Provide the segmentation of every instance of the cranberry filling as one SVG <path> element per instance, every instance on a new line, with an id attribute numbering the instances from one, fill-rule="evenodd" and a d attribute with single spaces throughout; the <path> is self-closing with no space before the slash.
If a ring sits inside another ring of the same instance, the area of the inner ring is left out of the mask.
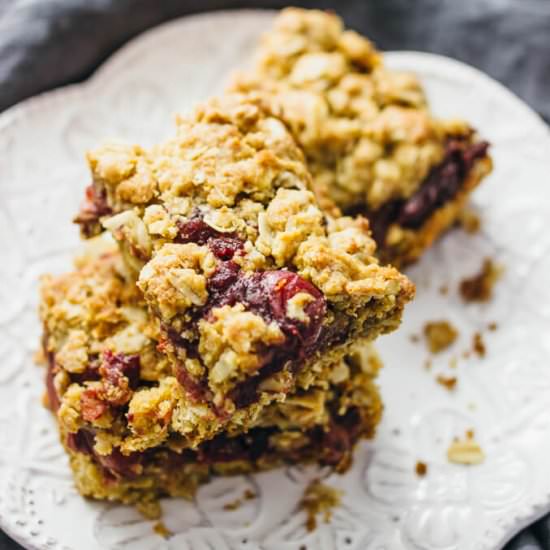
<path id="1" fill-rule="evenodd" d="M 230 269 L 227 276 L 216 277 L 216 291 L 212 293 L 207 308 L 211 308 L 242 303 L 246 309 L 260 316 L 267 322 L 275 321 L 285 336 L 285 340 L 280 346 L 273 346 L 264 350 L 263 365 L 259 376 L 252 377 L 232 391 L 230 397 L 238 408 L 245 407 L 255 401 L 259 382 L 281 370 L 289 360 L 297 364 L 306 358 L 317 349 L 321 334 L 322 322 L 326 313 L 326 301 L 320 291 L 310 283 L 293 272 L 285 271 L 269 271 L 246 274 Z M 305 305 L 304 311 L 309 319 L 308 324 L 287 316 L 287 304 L 292 297 L 301 292 L 311 296 L 311 301 Z"/>
<path id="2" fill-rule="evenodd" d="M 326 302 L 321 292 L 312 284 L 293 272 L 280 270 L 251 273 L 244 273 L 232 258 L 244 248 L 243 242 L 233 233 L 224 234 L 207 225 L 198 213 L 188 220 L 178 222 L 179 233 L 176 241 L 182 243 L 193 242 L 200 245 L 207 245 L 220 262 L 215 272 L 208 280 L 209 299 L 206 305 L 194 313 L 193 322 L 202 317 L 210 318 L 213 309 L 227 305 L 243 304 L 247 311 L 257 314 L 267 322 L 276 322 L 285 336 L 284 343 L 263 350 L 262 366 L 259 376 L 253 377 L 236 388 L 231 396 L 237 407 L 243 407 L 255 401 L 258 385 L 264 378 L 281 370 L 288 361 L 301 362 L 319 347 L 322 323 L 326 313 Z M 206 384 L 196 381 L 185 370 L 183 366 L 175 372 L 179 382 L 195 399 L 205 399 L 208 395 Z M 303 308 L 309 322 L 288 317 L 287 304 L 298 293 L 306 293 L 312 298 Z M 197 357 L 196 343 L 185 340 L 174 329 L 166 328 L 167 336 L 174 346 L 184 348 L 191 357 Z"/>
<path id="3" fill-rule="evenodd" d="M 132 355 L 121 353 L 115 353 L 107 349 L 103 354 L 101 366 L 99 368 L 99 372 L 103 380 L 113 386 L 120 386 L 123 377 L 128 379 L 129 388 L 135 389 L 139 383 L 140 365 L 140 360 L 139 355 Z"/>
<path id="4" fill-rule="evenodd" d="M 101 455 L 96 452 L 94 448 L 94 435 L 90 430 L 82 429 L 75 433 L 71 433 L 67 435 L 67 445 L 71 450 L 91 456 L 94 460 L 102 469 L 107 478 L 120 478 L 131 479 L 136 477 L 141 471 L 141 464 L 145 453 L 135 452 L 128 455 L 124 455 L 116 448 L 108 455 Z"/>
<path id="5" fill-rule="evenodd" d="M 211 465 L 240 460 L 254 463 L 263 457 L 276 453 L 270 446 L 269 437 L 277 431 L 273 428 L 254 428 L 251 433 L 235 437 L 228 437 L 222 434 L 200 445 L 197 451 L 186 450 L 180 454 L 164 448 L 132 453 L 128 457 L 115 448 L 112 453 L 106 456 L 99 455 L 94 449 L 94 435 L 91 430 L 83 429 L 67 436 L 67 444 L 70 449 L 90 456 L 101 468 L 107 479 L 134 479 L 146 465 L 151 464 L 164 470 L 179 468 L 185 463 L 194 462 Z M 315 428 L 306 433 L 312 443 L 307 451 L 309 456 L 318 458 L 325 465 L 336 466 L 346 460 L 356 442 L 363 433 L 361 417 L 357 409 L 351 409 L 343 416 L 335 416 L 329 430 L 325 431 L 321 428 Z M 298 453 L 298 459 L 304 453 Z M 293 456 L 289 452 L 288 459 Z"/>
<path id="6" fill-rule="evenodd" d="M 335 466 L 342 462 L 351 452 L 354 444 L 361 435 L 362 429 L 361 417 L 357 409 L 350 409 L 344 416 L 336 418 L 332 423 L 328 431 L 323 431 L 320 435 L 319 443 L 320 449 L 320 453 L 323 463 L 331 466 Z"/>
<path id="7" fill-rule="evenodd" d="M 84 420 L 88 422 L 93 422 L 101 417 L 109 408 L 109 404 L 104 401 L 98 394 L 97 390 L 93 389 L 85 389 L 80 398 L 81 413 Z"/>
<path id="8" fill-rule="evenodd" d="M 178 221 L 177 224 L 179 231 L 176 242 L 181 243 L 187 243 L 192 242 L 201 245 L 207 245 L 215 256 L 219 259 L 226 261 L 232 259 L 236 253 L 242 251 L 243 247 L 243 241 L 234 233 L 223 233 L 216 230 L 207 224 L 199 215 L 197 215 L 186 221 Z"/>
<path id="9" fill-rule="evenodd" d="M 425 222 L 434 211 L 450 200 L 457 194 L 472 168 L 476 160 L 486 157 L 489 145 L 486 141 L 470 144 L 459 138 L 450 138 L 446 144 L 444 157 L 441 163 L 433 168 L 415 194 L 406 200 L 393 201 L 384 205 L 375 212 L 368 213 L 374 238 L 379 246 L 383 248 L 389 226 L 393 223 L 397 223 L 406 228 L 417 229 Z"/>
<path id="10" fill-rule="evenodd" d="M 107 199 L 107 195 L 105 190 L 99 190 L 92 184 L 87 187 L 85 191 L 85 197 L 80 207 L 79 213 L 74 221 L 80 225 L 82 232 L 86 237 L 90 237 L 98 232 L 97 223 L 102 216 L 112 214 L 112 209 L 108 206 Z"/>
<path id="11" fill-rule="evenodd" d="M 49 408 L 54 412 L 58 411 L 60 404 L 60 400 L 56 390 L 54 382 L 55 368 L 55 363 L 54 354 L 50 352 L 46 352 L 48 364 L 46 376 L 46 386 L 49 404 Z"/>
<path id="12" fill-rule="evenodd" d="M 220 284 L 217 295 L 207 305 L 209 309 L 228 305 L 232 306 L 238 303 L 242 303 L 246 309 L 260 316 L 267 322 L 276 321 L 287 338 L 284 345 L 289 355 L 297 354 L 297 358 L 303 358 L 313 351 L 320 334 L 322 322 L 326 312 L 326 302 L 321 292 L 313 285 L 295 273 L 288 271 L 279 270 L 244 274 L 240 272 L 234 274 L 231 270 L 231 276 L 225 278 L 226 286 Z M 306 293 L 312 298 L 304 307 L 304 312 L 310 320 L 306 323 L 287 316 L 287 304 L 297 293 Z"/>

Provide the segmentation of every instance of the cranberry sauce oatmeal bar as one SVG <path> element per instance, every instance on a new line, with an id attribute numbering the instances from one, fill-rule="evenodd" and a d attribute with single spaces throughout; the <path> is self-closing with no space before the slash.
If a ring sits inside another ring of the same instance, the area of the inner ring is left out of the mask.
<path id="1" fill-rule="evenodd" d="M 276 17 L 273 27 L 262 39 L 255 67 L 249 74 L 237 75 L 230 88 L 243 91 L 258 90 L 266 94 L 278 115 L 286 124 L 305 153 L 319 199 L 329 198 L 328 207 L 332 208 L 332 200 L 347 214 L 362 213 L 369 218 L 381 259 L 399 265 L 414 261 L 447 228 L 456 220 L 469 194 L 491 170 L 491 161 L 487 153 L 488 143 L 480 140 L 468 123 L 458 120 L 440 120 L 431 116 L 421 85 L 415 76 L 385 68 L 380 54 L 368 40 L 353 31 L 344 29 L 341 21 L 336 15 L 315 10 L 287 8 Z"/>
<path id="2" fill-rule="evenodd" d="M 189 431 L 196 428 L 195 415 L 203 415 L 200 407 L 191 402 L 175 376 L 167 356 L 158 350 L 158 322 L 148 314 L 140 292 L 128 276 L 118 251 L 107 250 L 78 258 L 76 270 L 65 275 L 45 277 L 42 282 L 40 312 L 44 328 L 43 346 L 47 362 L 47 402 L 57 419 L 63 443 L 69 455 L 77 487 L 83 495 L 137 504 L 148 515 L 158 515 L 158 497 L 165 495 L 190 497 L 198 485 L 214 474 L 230 474 L 262 470 L 286 463 L 318 462 L 342 471 L 349 465 L 354 444 L 363 437 L 372 437 L 381 414 L 381 404 L 374 380 L 380 364 L 372 349 L 350 347 L 347 355 L 336 360 L 327 368 L 328 376 L 290 394 L 283 403 L 275 402 L 265 407 L 244 432 L 232 434 L 226 431 L 197 446 L 190 446 Z"/>
<path id="3" fill-rule="evenodd" d="M 310 188 L 312 182 L 302 155 L 282 123 L 272 116 L 259 97 L 236 94 L 212 100 L 197 108 L 192 116 L 178 119 L 177 136 L 151 149 L 109 143 L 89 153 L 93 182 L 77 220 L 86 236 L 108 229 L 119 243 L 126 265 L 132 270 L 152 316 L 158 320 L 160 349 L 172 365 L 175 379 L 189 401 L 207 408 L 216 421 L 198 424 L 195 442 L 211 437 L 229 421 L 245 426 L 253 422 L 261 408 L 293 391 L 296 384 L 304 388 L 317 379 L 327 379 L 333 366 L 356 344 L 367 342 L 398 327 L 404 306 L 414 295 L 414 285 L 394 268 L 380 266 L 365 218 L 333 218 L 321 211 Z M 185 422 L 196 420 L 189 413 Z"/>

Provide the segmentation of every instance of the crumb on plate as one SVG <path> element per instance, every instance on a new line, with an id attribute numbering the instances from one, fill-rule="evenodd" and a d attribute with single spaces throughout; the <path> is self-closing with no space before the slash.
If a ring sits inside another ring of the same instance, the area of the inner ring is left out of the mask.
<path id="1" fill-rule="evenodd" d="M 479 444 L 475 441 L 473 430 L 467 430 L 465 438 L 461 440 L 457 438 L 454 439 L 447 451 L 447 457 L 450 462 L 455 464 L 474 465 L 481 464 L 485 459 L 485 455 Z"/>
<path id="2" fill-rule="evenodd" d="M 481 358 L 485 357 L 486 353 L 486 347 L 481 333 L 477 332 L 473 334 L 472 346 L 473 352 Z"/>
<path id="3" fill-rule="evenodd" d="M 417 461 L 415 466 L 415 470 L 416 474 L 420 477 L 424 477 L 427 474 L 428 468 L 426 463 L 419 461 Z"/>
<path id="4" fill-rule="evenodd" d="M 439 321 L 427 322 L 424 327 L 424 335 L 426 339 L 429 350 L 433 353 L 438 353 L 446 349 L 453 344 L 458 336 L 458 332 L 454 326 L 450 322 L 443 320 Z"/>
<path id="5" fill-rule="evenodd" d="M 480 272 L 471 277 L 464 278 L 460 283 L 459 290 L 464 301 L 469 302 L 487 302 L 492 299 L 493 289 L 496 283 L 502 275 L 503 271 L 503 267 L 498 265 L 489 258 L 485 258 Z"/>
<path id="6" fill-rule="evenodd" d="M 163 521 L 157 521 L 153 526 L 153 531 L 157 534 L 165 539 L 166 539 L 170 538 L 173 534 L 166 526 Z"/>
<path id="7" fill-rule="evenodd" d="M 436 382 L 446 389 L 450 391 L 454 390 L 456 386 L 457 382 L 457 378 L 455 377 L 448 377 L 441 374 L 436 377 Z"/>
<path id="8" fill-rule="evenodd" d="M 326 524 L 330 521 L 332 514 L 332 509 L 340 504 L 342 495 L 341 491 L 322 483 L 318 480 L 314 480 L 308 485 L 298 506 L 307 513 L 306 529 L 310 532 L 317 528 L 317 514 L 323 514 L 323 518 Z"/>

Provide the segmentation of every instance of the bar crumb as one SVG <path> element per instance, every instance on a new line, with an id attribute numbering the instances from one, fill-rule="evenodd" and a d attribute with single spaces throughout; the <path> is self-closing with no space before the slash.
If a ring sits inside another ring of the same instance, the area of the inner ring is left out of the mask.
<path id="1" fill-rule="evenodd" d="M 424 327 L 424 335 L 426 339 L 429 350 L 433 353 L 438 353 L 448 348 L 454 343 L 458 336 L 458 332 L 454 326 L 448 321 L 443 320 L 439 321 L 427 322 Z"/>
<path id="2" fill-rule="evenodd" d="M 420 477 L 424 477 L 427 474 L 428 468 L 426 463 L 419 461 L 417 461 L 415 466 L 415 470 L 416 474 Z"/>
<path id="3" fill-rule="evenodd" d="M 457 378 L 455 377 L 448 377 L 440 374 L 436 378 L 436 382 L 449 391 L 451 391 L 455 389 L 457 382 Z"/>
<path id="4" fill-rule="evenodd" d="M 481 333 L 477 332 L 473 334 L 472 347 L 473 352 L 481 358 L 485 357 L 486 353 L 486 347 Z"/>
<path id="5" fill-rule="evenodd" d="M 490 258 L 486 258 L 483 263 L 481 270 L 478 274 L 468 278 L 464 278 L 460 283 L 459 290 L 462 297 L 465 302 L 487 302 L 491 300 L 493 295 L 493 289 L 497 281 L 501 278 L 503 271 L 503 267 L 496 264 Z"/>
<path id="6" fill-rule="evenodd" d="M 447 451 L 447 457 L 450 462 L 455 464 L 472 465 L 477 465 L 483 463 L 485 459 L 485 455 L 479 444 L 475 441 L 473 429 L 466 432 L 466 437 L 462 440 L 456 438 L 451 444 Z"/>
<path id="7" fill-rule="evenodd" d="M 299 508 L 305 511 L 307 515 L 306 528 L 310 532 L 316 529 L 317 525 L 317 515 L 322 514 L 325 523 L 329 523 L 332 516 L 332 509 L 341 503 L 342 492 L 334 488 L 322 483 L 318 480 L 313 480 L 305 490 L 304 494 L 299 504 Z"/>
<path id="8" fill-rule="evenodd" d="M 157 521 L 153 526 L 153 531 L 160 536 L 165 539 L 166 539 L 170 538 L 173 534 L 166 526 L 163 521 Z"/>

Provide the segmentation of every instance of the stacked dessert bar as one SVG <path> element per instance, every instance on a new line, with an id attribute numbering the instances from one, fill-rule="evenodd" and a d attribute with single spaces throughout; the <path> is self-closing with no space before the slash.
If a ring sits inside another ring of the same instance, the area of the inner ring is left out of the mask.
<path id="1" fill-rule="evenodd" d="M 337 17 L 321 12 L 290 9 L 283 11 L 262 43 L 255 70 L 238 78 L 227 95 L 200 104 L 191 115 L 178 118 L 174 137 L 150 149 L 110 142 L 88 153 L 92 181 L 76 219 L 88 244 L 71 273 L 43 278 L 40 311 L 44 329 L 43 346 L 48 365 L 47 390 L 49 407 L 54 411 L 79 491 L 84 495 L 136 504 L 148 515 L 157 515 L 159 496 L 188 496 L 211 475 L 256 471 L 287 463 L 317 462 L 342 471 L 349 466 L 356 441 L 373 436 L 383 408 L 375 382 L 379 364 L 370 342 L 398 327 L 405 306 L 415 294 L 412 283 L 386 260 L 401 264 L 414 260 L 456 217 L 470 191 L 491 168 L 486 146 L 465 123 L 440 121 L 430 115 L 421 89 L 415 78 L 383 69 L 380 56 L 366 39 L 343 29 Z"/>
<path id="2" fill-rule="evenodd" d="M 119 247 L 94 245 L 77 263 L 74 273 L 43 279 L 41 313 L 44 326 L 44 349 L 48 362 L 48 401 L 57 418 L 79 490 L 85 495 L 136 503 L 151 514 L 160 495 L 186 495 L 212 473 L 256 470 L 285 462 L 317 461 L 342 470 L 349 464 L 353 444 L 363 436 L 372 436 L 382 408 L 374 381 L 378 362 L 363 346 L 399 325 L 404 305 L 413 297 L 414 286 L 393 267 L 379 265 L 366 219 L 329 216 L 318 206 L 302 153 L 284 126 L 259 96 L 231 94 L 198 107 L 192 116 L 179 119 L 175 137 L 151 149 L 110 143 L 88 153 L 93 180 L 77 218 L 87 239 L 107 231 Z"/>
<path id="3" fill-rule="evenodd" d="M 370 41 L 353 31 L 344 29 L 341 21 L 336 15 L 320 11 L 289 8 L 282 11 L 262 40 L 253 71 L 235 76 L 231 88 L 242 91 L 257 90 L 264 93 L 305 154 L 319 202 L 332 209 L 334 203 L 346 214 L 361 214 L 368 217 L 381 260 L 401 266 L 418 259 L 437 237 L 454 223 L 463 209 L 470 193 L 492 169 L 487 142 L 480 139 L 468 123 L 461 120 L 440 120 L 431 114 L 422 88 L 416 76 L 385 68 L 381 55 Z"/>

